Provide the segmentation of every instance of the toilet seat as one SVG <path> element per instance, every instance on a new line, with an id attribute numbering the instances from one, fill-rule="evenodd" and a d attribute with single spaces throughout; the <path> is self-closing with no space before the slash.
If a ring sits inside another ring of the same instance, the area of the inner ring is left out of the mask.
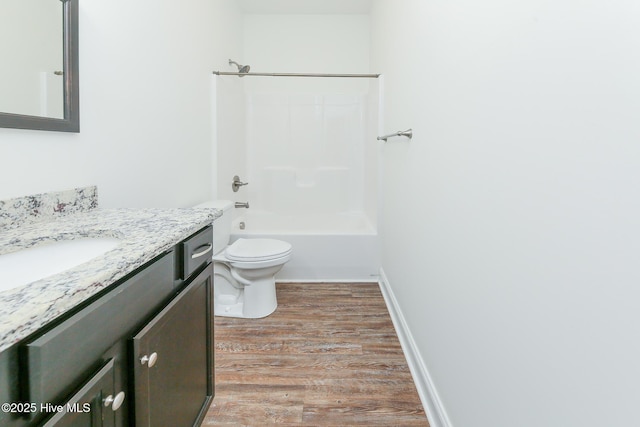
<path id="1" fill-rule="evenodd" d="M 258 262 L 274 260 L 286 257 L 291 254 L 292 246 L 290 243 L 274 239 L 248 239 L 240 238 L 225 249 L 225 258 L 230 261 L 243 262 Z"/>

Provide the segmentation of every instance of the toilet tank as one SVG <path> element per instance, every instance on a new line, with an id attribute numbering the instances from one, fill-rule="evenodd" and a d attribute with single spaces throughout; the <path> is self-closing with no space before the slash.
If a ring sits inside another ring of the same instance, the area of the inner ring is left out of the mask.
<path id="1" fill-rule="evenodd" d="M 213 253 L 216 254 L 223 250 L 229 243 L 232 228 L 233 212 L 233 202 L 226 200 L 213 200 L 215 201 L 210 201 L 194 206 L 197 208 L 214 208 L 222 211 L 222 216 L 218 217 L 213 223 Z"/>

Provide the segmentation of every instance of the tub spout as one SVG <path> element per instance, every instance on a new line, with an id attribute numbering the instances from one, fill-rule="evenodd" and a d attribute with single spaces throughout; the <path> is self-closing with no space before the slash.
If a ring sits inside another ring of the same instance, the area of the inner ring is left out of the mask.
<path id="1" fill-rule="evenodd" d="M 249 208 L 249 202 L 235 202 L 235 208 Z"/>

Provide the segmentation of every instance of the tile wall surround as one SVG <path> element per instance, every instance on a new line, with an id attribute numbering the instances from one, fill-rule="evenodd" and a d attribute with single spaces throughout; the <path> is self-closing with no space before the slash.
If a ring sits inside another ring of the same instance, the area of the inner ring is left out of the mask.
<path id="1" fill-rule="evenodd" d="M 19 227 L 26 224 L 42 221 L 47 221 L 59 216 L 88 211 L 98 207 L 98 193 L 96 185 L 69 190 L 24 196 L 0 201 L 0 229 L 9 229 Z"/>

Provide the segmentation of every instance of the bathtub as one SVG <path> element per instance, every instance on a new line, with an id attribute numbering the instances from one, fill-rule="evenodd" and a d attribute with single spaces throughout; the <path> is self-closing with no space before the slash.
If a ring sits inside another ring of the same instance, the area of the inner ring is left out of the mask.
<path id="1" fill-rule="evenodd" d="M 357 213 L 341 214 L 317 214 L 283 215 L 257 211 L 247 211 L 234 220 L 231 241 L 241 238 L 272 238 L 287 241 L 293 245 L 293 257 L 276 276 L 277 282 L 366 282 L 377 281 L 379 265 L 379 244 L 377 232 L 365 215 Z M 245 229 L 240 229 L 243 222 Z"/>

